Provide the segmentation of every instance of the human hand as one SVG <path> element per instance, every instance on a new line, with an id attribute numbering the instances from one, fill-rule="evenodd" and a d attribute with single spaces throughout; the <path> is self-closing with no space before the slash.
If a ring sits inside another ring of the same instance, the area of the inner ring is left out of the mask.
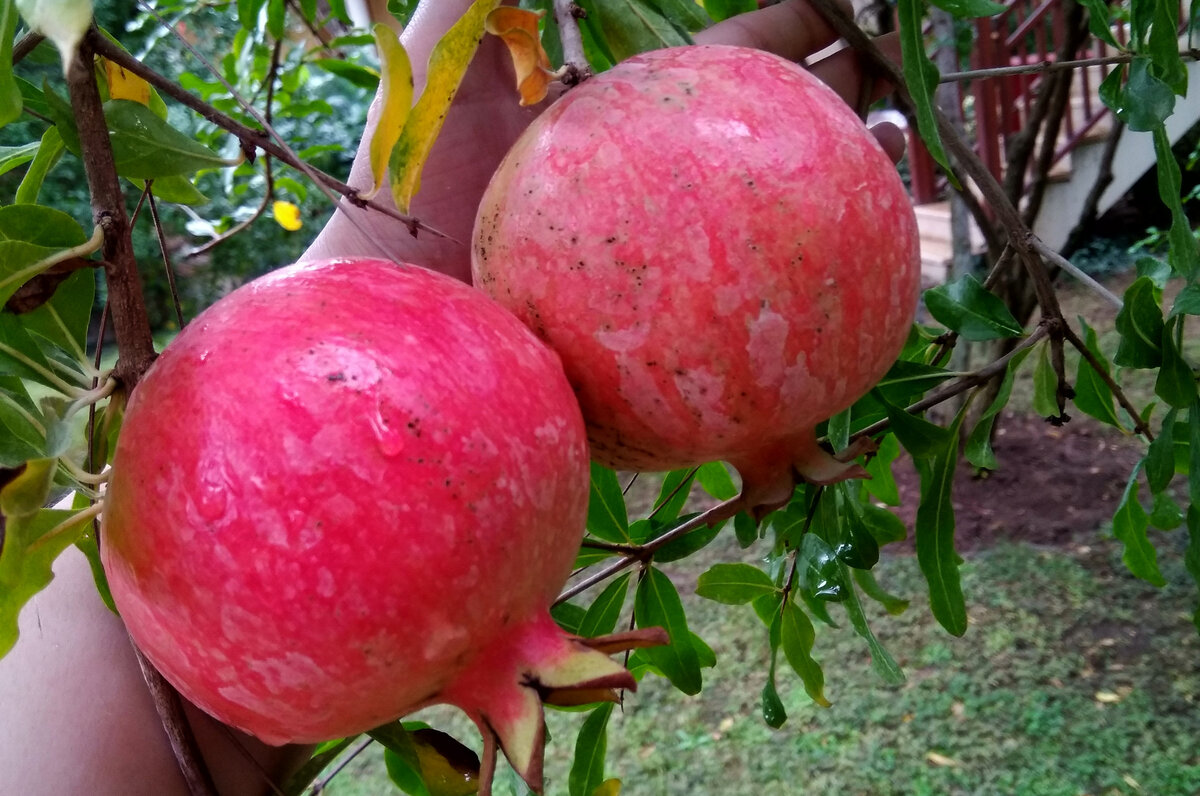
<path id="1" fill-rule="evenodd" d="M 424 232 L 414 239 L 400 222 L 379 213 L 356 208 L 345 201 L 305 255 L 305 259 L 352 255 L 393 257 L 438 270 L 465 281 L 470 281 L 470 240 L 478 203 L 496 167 L 517 137 L 550 102 L 522 109 L 516 101 L 511 62 L 500 39 L 486 36 L 465 77 L 424 170 L 421 189 L 414 199 L 411 214 L 447 237 Z M 835 33 L 805 0 L 787 0 L 713 25 L 695 36 L 697 44 L 728 44 L 762 49 L 802 63 L 838 40 Z M 414 66 L 417 90 L 423 85 L 429 53 L 442 35 L 470 5 L 472 0 L 423 0 L 402 38 Z M 860 101 L 865 73 L 857 54 L 844 48 L 807 66 L 851 105 Z M 893 160 L 898 160 L 905 146 L 902 132 L 886 123 L 873 131 Z M 364 188 L 371 183 L 367 147 L 361 144 L 351 171 L 350 184 Z M 879 39 L 880 48 L 899 61 L 898 40 L 892 35 Z M 880 84 L 872 93 L 874 99 L 891 89 Z M 373 125 L 378 104 L 377 98 L 368 121 L 368 132 Z"/>

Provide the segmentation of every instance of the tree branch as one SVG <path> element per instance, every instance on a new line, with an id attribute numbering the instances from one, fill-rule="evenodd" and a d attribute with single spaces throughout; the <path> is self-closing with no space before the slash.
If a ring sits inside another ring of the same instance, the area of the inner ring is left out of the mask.
<path id="1" fill-rule="evenodd" d="M 555 18 L 558 25 L 563 51 L 565 72 L 560 80 L 568 86 L 576 85 L 591 76 L 591 70 L 585 54 L 579 20 L 586 12 L 572 0 L 553 0 Z"/>
<path id="2" fill-rule="evenodd" d="M 1048 60 L 1035 63 L 1004 67 L 996 67 L 945 73 L 940 76 L 940 82 L 962 82 L 980 79 L 987 79 L 1025 74 L 1048 73 L 1071 70 L 1088 67 L 1129 63 L 1137 57 L 1133 52 L 1116 55 L 1073 60 L 1053 61 Z M 1180 50 L 1180 56 L 1185 60 L 1200 60 L 1200 49 L 1193 49 Z"/>

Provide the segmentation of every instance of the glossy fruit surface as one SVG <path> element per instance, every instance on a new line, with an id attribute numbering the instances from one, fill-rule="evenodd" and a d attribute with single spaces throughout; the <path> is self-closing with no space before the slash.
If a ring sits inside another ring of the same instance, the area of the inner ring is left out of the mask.
<path id="1" fill-rule="evenodd" d="M 637 56 L 571 90 L 532 125 L 498 168 L 479 210 L 473 244 L 474 282 L 510 309 L 558 352 L 582 405 L 594 458 L 613 468 L 663 470 L 724 458 L 738 468 L 758 503 L 787 499 L 795 473 L 819 481 L 840 477 L 846 469 L 816 448 L 813 427 L 852 403 L 881 378 L 900 351 L 915 313 L 920 271 L 917 228 L 910 201 L 892 163 L 854 113 L 831 90 L 796 65 L 758 50 L 705 46 L 664 50 Z"/>
<path id="2" fill-rule="evenodd" d="M 579 410 L 556 356 L 506 311 L 467 285 L 423 269 L 370 260 L 336 260 L 285 268 L 239 289 L 202 314 L 168 347 L 134 393 L 119 440 L 103 523 L 103 559 L 116 603 L 137 644 L 183 694 L 212 714 L 271 743 L 318 741 L 362 732 L 435 701 L 458 704 L 498 741 L 532 783 L 540 778 L 541 696 L 556 689 L 633 684 L 624 668 L 557 629 L 546 611 L 570 573 L 584 525 L 588 490 L 587 446 Z M 559 671 L 573 661 L 573 682 Z"/>

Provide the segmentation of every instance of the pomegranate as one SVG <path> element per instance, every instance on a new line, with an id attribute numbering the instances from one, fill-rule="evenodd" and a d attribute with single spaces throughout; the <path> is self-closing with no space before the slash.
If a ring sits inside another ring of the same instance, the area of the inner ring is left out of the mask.
<path id="1" fill-rule="evenodd" d="M 761 512 L 790 498 L 797 477 L 824 483 L 861 472 L 817 447 L 815 426 L 850 405 L 882 377 L 902 348 L 914 316 L 919 288 L 918 233 L 910 201 L 893 165 L 861 121 L 835 93 L 799 66 L 760 51 L 718 45 L 661 50 L 634 57 L 566 94 L 531 126 L 512 148 L 488 185 L 476 220 L 472 253 L 474 282 L 517 315 L 559 353 L 581 403 L 594 458 L 613 468 L 662 471 L 722 459 L 737 467 L 743 479 L 743 497 Z"/>
<path id="2" fill-rule="evenodd" d="M 643 642 L 654 635 L 585 640 L 566 635 L 551 620 L 547 609 L 569 575 L 585 523 L 589 468 L 583 420 L 556 356 L 501 307 L 461 282 L 423 269 L 373 260 L 335 260 L 288 267 L 245 286 L 209 308 L 166 349 L 132 396 L 117 448 L 105 501 L 102 554 L 113 597 L 137 645 L 183 694 L 211 714 L 270 743 L 314 742 L 362 732 L 434 702 L 462 708 L 485 733 L 484 792 L 494 764 L 497 742 L 532 788 L 541 786 L 543 702 L 595 701 L 636 683 L 608 654 Z"/>

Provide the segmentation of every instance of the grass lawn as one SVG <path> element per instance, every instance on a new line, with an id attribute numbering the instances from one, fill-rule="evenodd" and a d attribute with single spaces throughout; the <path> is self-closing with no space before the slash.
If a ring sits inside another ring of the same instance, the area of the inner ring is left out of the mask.
<path id="1" fill-rule="evenodd" d="M 620 777 L 628 795 L 695 794 L 1033 794 L 1037 795 L 1200 794 L 1200 638 L 1190 620 L 1198 597 L 1181 564 L 1182 540 L 1177 532 L 1161 538 L 1167 587 L 1160 591 L 1131 577 L 1120 564 L 1118 548 L 1106 533 L 1059 550 L 1008 544 L 971 554 L 962 570 L 972 626 L 961 640 L 946 635 L 930 617 L 914 557 L 898 554 L 885 557 L 876 570 L 883 586 L 914 601 L 905 614 L 891 618 L 870 606 L 874 630 L 907 673 L 907 684 L 890 689 L 872 671 L 865 645 L 848 627 L 820 628 L 814 654 L 824 665 L 831 708 L 821 709 L 808 700 L 794 675 L 781 669 L 781 688 L 790 719 L 780 731 L 766 727 L 757 706 L 766 671 L 766 633 L 749 609 L 717 605 L 691 595 L 696 576 L 712 562 L 743 557 L 730 536 L 675 571 L 692 626 L 717 651 L 718 668 L 708 671 L 703 694 L 688 698 L 652 676 L 615 716 L 610 729 L 608 775 Z M 377 746 L 350 765 L 324 792 L 334 796 L 392 793 Z M 546 793 L 563 794 L 579 716 L 551 714 Z M 474 744 L 474 732 L 458 716 L 439 711 L 425 716 Z M 524 793 L 500 781 L 497 793 Z"/>

